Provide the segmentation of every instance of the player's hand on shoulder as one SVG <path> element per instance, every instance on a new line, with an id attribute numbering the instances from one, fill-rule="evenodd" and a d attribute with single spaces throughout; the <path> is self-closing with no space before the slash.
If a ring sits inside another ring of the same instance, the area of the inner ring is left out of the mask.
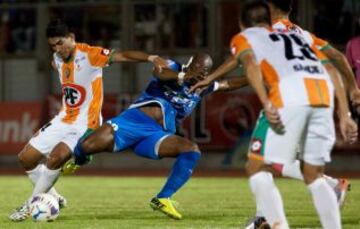
<path id="1" fill-rule="evenodd" d="M 196 92 L 200 90 L 201 91 L 202 91 L 208 87 L 211 83 L 211 81 L 207 78 L 205 79 L 200 81 L 195 84 L 196 85 L 191 86 L 190 91 L 191 92 Z"/>
<path id="2" fill-rule="evenodd" d="M 280 115 L 277 108 L 276 108 L 269 102 L 267 102 L 264 107 L 264 109 L 265 115 L 271 127 L 275 132 L 279 134 L 283 134 L 285 133 L 285 129 L 283 123 L 282 123 Z"/>
<path id="3" fill-rule="evenodd" d="M 347 143 L 352 144 L 356 142 L 358 138 L 358 127 L 354 120 L 349 116 L 351 115 L 345 115 L 345 117 L 340 117 L 340 128 L 341 134 L 343 138 Z"/>

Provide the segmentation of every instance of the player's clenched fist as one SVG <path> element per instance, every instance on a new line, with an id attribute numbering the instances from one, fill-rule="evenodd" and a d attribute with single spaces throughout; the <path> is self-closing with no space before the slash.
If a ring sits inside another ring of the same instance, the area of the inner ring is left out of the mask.
<path id="1" fill-rule="evenodd" d="M 273 129 L 276 132 L 281 134 L 285 132 L 283 123 L 282 123 L 280 115 L 277 109 L 269 102 L 268 101 L 264 107 L 264 111 L 268 121 L 270 125 Z"/>
<path id="2" fill-rule="evenodd" d="M 340 128 L 341 134 L 345 141 L 351 144 L 355 143 L 358 137 L 358 127 L 356 123 L 352 120 L 350 116 L 346 116 L 348 117 L 340 118 Z"/>

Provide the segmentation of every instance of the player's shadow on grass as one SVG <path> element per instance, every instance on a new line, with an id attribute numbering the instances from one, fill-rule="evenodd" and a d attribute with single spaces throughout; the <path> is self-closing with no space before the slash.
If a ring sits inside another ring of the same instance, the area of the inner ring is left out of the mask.
<path id="1" fill-rule="evenodd" d="M 156 212 L 152 213 L 149 209 L 149 212 L 146 213 L 142 212 L 140 213 L 137 211 L 130 212 L 128 211 L 125 212 L 121 211 L 117 213 L 105 214 L 100 213 L 98 214 L 92 214 L 90 215 L 85 213 L 83 214 L 75 214 L 63 216 L 60 216 L 58 220 L 70 221 L 73 220 L 79 221 L 84 220 L 158 220 L 162 218 L 166 219 L 170 219 L 166 216 Z"/>

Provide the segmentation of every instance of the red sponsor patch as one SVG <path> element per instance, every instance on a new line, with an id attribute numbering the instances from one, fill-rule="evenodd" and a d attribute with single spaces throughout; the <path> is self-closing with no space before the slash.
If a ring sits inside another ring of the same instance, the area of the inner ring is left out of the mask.
<path id="1" fill-rule="evenodd" d="M 109 56 L 111 52 L 109 49 L 102 49 L 101 54 L 105 56 Z"/>

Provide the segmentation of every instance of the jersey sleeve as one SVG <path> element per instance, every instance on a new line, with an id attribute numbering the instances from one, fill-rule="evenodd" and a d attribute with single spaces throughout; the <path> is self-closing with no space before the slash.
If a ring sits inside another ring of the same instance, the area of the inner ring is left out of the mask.
<path id="1" fill-rule="evenodd" d="M 179 72 L 183 69 L 182 68 L 181 64 L 173 60 L 169 59 L 170 60 L 167 60 L 168 65 L 170 69 L 175 71 Z"/>
<path id="2" fill-rule="evenodd" d="M 330 62 L 330 61 L 326 55 L 321 51 L 319 49 L 317 45 L 316 47 L 315 43 L 312 47 L 312 49 L 317 57 L 321 62 L 321 63 L 325 64 L 324 63 Z"/>
<path id="3" fill-rule="evenodd" d="M 330 46 L 329 42 L 328 42 L 325 40 L 319 38 L 313 34 L 311 34 L 311 36 L 313 40 L 315 46 L 321 51 L 325 50 L 329 48 L 330 48 Z"/>
<path id="4" fill-rule="evenodd" d="M 91 65 L 95 67 L 100 67 L 102 68 L 108 66 L 111 62 L 111 58 L 114 52 L 114 50 L 112 50 L 100 47 L 94 46 L 89 46 L 87 49 L 88 57 Z"/>
<path id="5" fill-rule="evenodd" d="M 232 38 L 230 46 L 231 52 L 233 56 L 238 56 L 243 54 L 251 50 L 252 48 L 245 36 L 241 34 L 237 34 Z"/>

